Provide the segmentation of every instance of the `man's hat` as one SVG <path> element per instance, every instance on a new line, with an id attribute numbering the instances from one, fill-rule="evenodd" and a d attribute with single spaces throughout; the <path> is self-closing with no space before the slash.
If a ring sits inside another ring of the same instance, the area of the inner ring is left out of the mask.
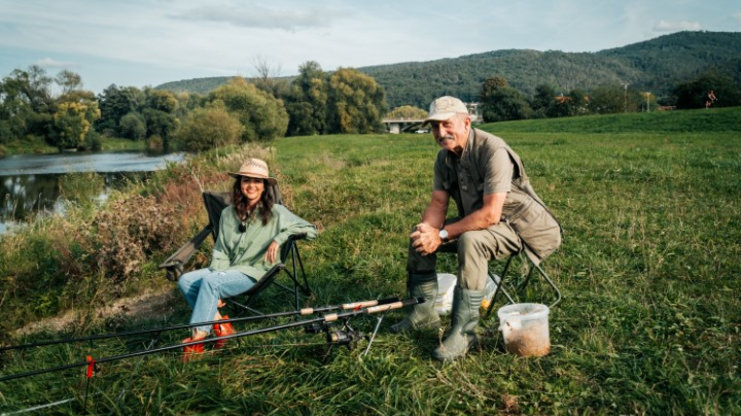
<path id="1" fill-rule="evenodd" d="M 433 121 L 442 121 L 447 120 L 457 114 L 468 114 L 468 110 L 464 103 L 460 99 L 449 96 L 444 96 L 436 99 L 431 103 L 428 116 L 425 120 L 425 122 Z"/>
<path id="2" fill-rule="evenodd" d="M 228 172 L 232 177 L 238 178 L 242 176 L 267 180 L 270 184 L 274 185 L 277 183 L 277 179 L 269 176 L 269 170 L 266 162 L 260 159 L 254 158 L 250 158 L 243 163 L 238 172 Z"/>

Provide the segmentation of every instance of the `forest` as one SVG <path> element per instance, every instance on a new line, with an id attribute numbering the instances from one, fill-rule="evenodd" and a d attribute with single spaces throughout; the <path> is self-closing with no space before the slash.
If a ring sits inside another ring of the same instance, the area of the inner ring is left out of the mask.
<path id="1" fill-rule="evenodd" d="M 710 71 L 731 79 L 736 86 L 741 85 L 741 32 L 680 32 L 638 43 L 594 53 L 570 53 L 558 51 L 502 50 L 425 62 L 412 62 L 356 68 L 371 76 L 385 89 L 388 108 L 409 105 L 425 108 L 433 98 L 443 95 L 454 95 L 467 102 L 477 101 L 483 82 L 492 77 L 504 77 L 511 86 L 527 96 L 535 95 L 537 86 L 543 84 L 564 95 L 575 89 L 590 91 L 601 86 L 625 86 L 637 91 L 650 91 L 661 104 L 671 105 L 676 98 L 673 92 L 676 85 Z M 170 82 L 156 87 L 160 89 L 206 93 L 226 82 L 227 78 L 214 77 Z"/>

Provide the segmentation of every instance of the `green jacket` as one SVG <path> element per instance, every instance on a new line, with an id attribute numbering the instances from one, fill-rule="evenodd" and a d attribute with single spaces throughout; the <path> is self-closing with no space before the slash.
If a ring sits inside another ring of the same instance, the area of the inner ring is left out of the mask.
<path id="1" fill-rule="evenodd" d="M 239 226 L 241 222 L 238 217 L 234 206 L 230 205 L 222 211 L 220 219 L 218 236 L 213 250 L 211 263 L 209 268 L 214 271 L 227 270 L 236 270 L 258 280 L 273 266 L 278 263 L 280 259 L 270 265 L 264 258 L 268 247 L 273 240 L 282 245 L 292 235 L 305 233 L 307 239 L 314 239 L 317 235 L 316 227 L 292 213 L 282 205 L 275 204 L 272 209 L 272 216 L 265 226 L 258 215 L 254 215 L 246 224 L 246 232 L 239 232 Z"/>

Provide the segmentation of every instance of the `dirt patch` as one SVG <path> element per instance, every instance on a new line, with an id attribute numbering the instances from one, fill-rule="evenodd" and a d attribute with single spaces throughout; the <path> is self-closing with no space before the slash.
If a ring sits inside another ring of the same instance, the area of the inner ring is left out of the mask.
<path id="1" fill-rule="evenodd" d="M 179 300 L 174 290 L 168 289 L 155 292 L 145 293 L 132 297 L 119 299 L 109 306 L 104 307 L 95 312 L 94 320 L 106 320 L 112 318 L 130 320 L 163 318 L 172 314 L 174 309 L 173 305 Z M 22 336 L 39 332 L 62 332 L 84 319 L 82 312 L 72 310 L 56 317 L 46 318 L 29 324 L 15 331 L 14 335 Z"/>

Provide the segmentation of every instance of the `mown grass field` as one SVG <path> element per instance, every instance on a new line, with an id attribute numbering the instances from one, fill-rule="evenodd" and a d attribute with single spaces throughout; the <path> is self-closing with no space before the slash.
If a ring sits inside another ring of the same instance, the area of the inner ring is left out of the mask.
<path id="1" fill-rule="evenodd" d="M 741 383 L 739 379 L 741 308 L 739 297 L 741 270 L 741 108 L 715 110 L 500 123 L 482 127 L 503 137 L 523 159 L 535 189 L 564 225 L 564 244 L 544 265 L 558 283 L 565 299 L 550 312 L 552 352 L 543 358 L 521 358 L 505 353 L 494 314 L 479 326 L 481 347 L 455 363 L 441 364 L 430 358 L 440 334 L 428 332 L 402 336 L 389 333 L 388 325 L 403 316 L 401 312 L 388 313 L 368 355 L 362 355 L 367 344 L 361 341 L 357 349 L 335 348 L 328 352 L 321 336 L 290 330 L 247 338 L 223 351 L 183 365 L 177 353 L 165 353 L 102 365 L 90 384 L 88 402 L 83 368 L 0 383 L 0 413 L 72 397 L 80 399 L 43 412 L 64 414 L 168 414 L 459 415 L 574 414 L 722 415 L 741 414 Z M 299 247 L 315 293 L 306 303 L 317 306 L 404 294 L 407 232 L 418 220 L 429 198 L 432 165 L 437 149 L 429 135 L 337 135 L 279 139 L 274 145 L 272 163 L 278 169 L 286 198 L 293 211 L 320 227 L 320 237 Z M 145 348 L 147 339 L 42 349 L 0 356 L 0 376 L 82 359 L 90 352 L 104 357 Z M 135 322 L 108 322 L 92 331 L 125 330 L 187 321 L 185 301 L 175 302 L 168 317 Z M 274 291 L 258 305 L 270 309 L 286 308 L 291 298 Z M 370 318 L 350 321 L 354 327 L 369 334 L 376 322 Z M 162 276 L 148 268 L 152 283 L 140 279 L 140 287 L 162 287 Z M 186 336 L 183 332 L 163 334 L 156 345 L 169 345 Z M 440 266 L 452 270 L 448 260 Z"/>

